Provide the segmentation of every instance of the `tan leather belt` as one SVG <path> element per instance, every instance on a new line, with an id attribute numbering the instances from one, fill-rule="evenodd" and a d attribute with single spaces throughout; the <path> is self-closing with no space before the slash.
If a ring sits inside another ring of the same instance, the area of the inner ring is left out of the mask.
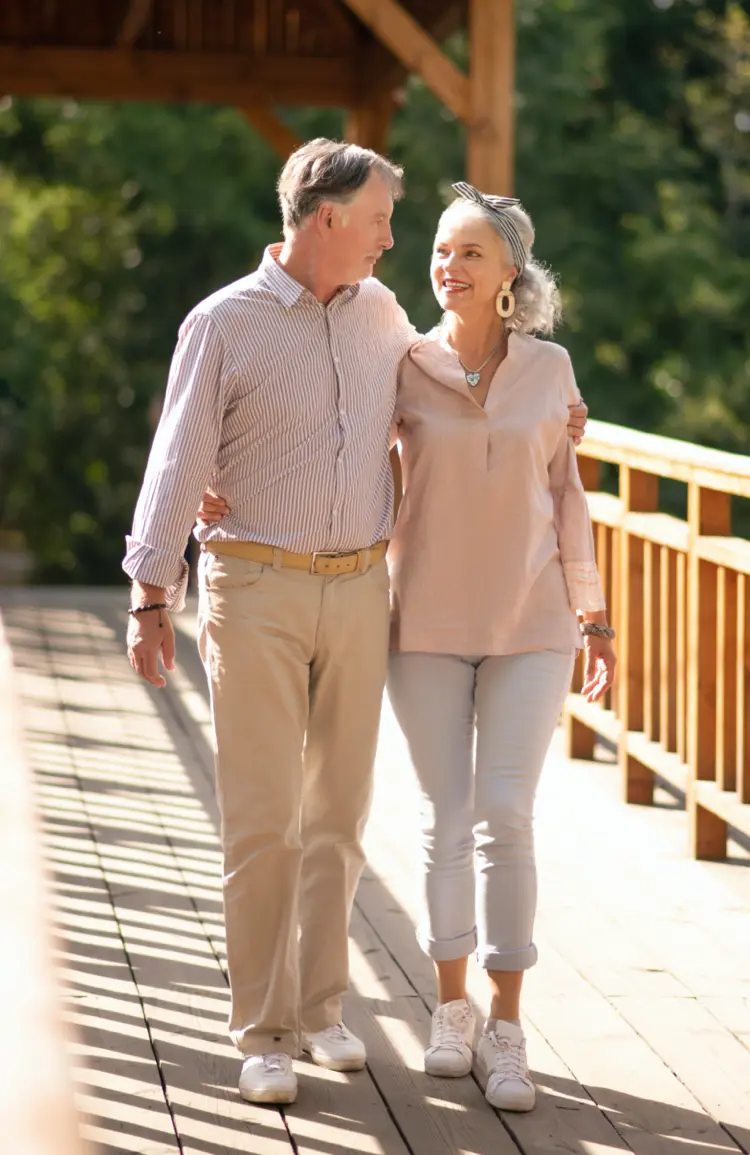
<path id="1" fill-rule="evenodd" d="M 368 549 L 342 552 L 317 552 L 309 554 L 300 554 L 259 543 L 243 541 L 210 541 L 202 544 L 201 548 L 206 551 L 260 562 L 270 566 L 279 565 L 284 568 L 296 569 L 319 575 L 338 575 L 365 571 L 373 564 L 383 559 L 386 555 L 388 541 L 380 541 Z"/>

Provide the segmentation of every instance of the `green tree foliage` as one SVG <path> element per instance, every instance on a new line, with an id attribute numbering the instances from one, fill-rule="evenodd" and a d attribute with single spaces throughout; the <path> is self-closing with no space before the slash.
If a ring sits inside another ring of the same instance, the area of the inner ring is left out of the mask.
<path id="1" fill-rule="evenodd" d="M 274 188 L 278 161 L 232 109 L 5 99 L 0 104 L 0 527 L 24 529 L 43 580 L 120 581 L 119 564 L 179 321 L 197 300 L 257 265 L 264 245 L 280 235 Z M 517 191 L 537 222 L 537 254 L 559 272 L 567 314 L 560 338 L 573 354 L 581 387 L 596 416 L 750 453 L 750 20 L 746 5 L 720 0 L 518 0 Z M 427 275 L 432 233 L 452 181 L 463 177 L 463 131 L 417 80 L 409 82 L 393 125 L 392 152 L 407 168 L 407 197 L 393 217 L 397 246 L 383 261 L 381 273 L 423 330 L 438 318 Z M 341 113 L 288 110 L 283 114 L 302 136 L 341 134 Z M 466 59 L 461 37 L 448 47 L 460 63 Z"/>

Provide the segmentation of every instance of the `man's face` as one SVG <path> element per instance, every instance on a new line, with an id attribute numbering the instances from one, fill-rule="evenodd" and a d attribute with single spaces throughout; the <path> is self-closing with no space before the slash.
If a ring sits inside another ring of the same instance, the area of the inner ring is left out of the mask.
<path id="1" fill-rule="evenodd" d="M 390 225 L 393 208 L 393 198 L 387 182 L 377 173 L 373 173 L 351 202 L 344 205 L 334 204 L 330 218 L 327 257 L 332 276 L 340 284 L 353 284 L 372 275 L 375 264 L 385 250 L 392 248 L 393 240 Z"/>

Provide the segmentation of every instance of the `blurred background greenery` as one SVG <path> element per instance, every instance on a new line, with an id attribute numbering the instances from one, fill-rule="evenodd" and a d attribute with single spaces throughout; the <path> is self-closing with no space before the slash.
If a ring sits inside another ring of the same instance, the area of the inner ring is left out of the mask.
<path id="1" fill-rule="evenodd" d="M 98 584 L 122 580 L 120 563 L 178 324 L 197 300 L 255 267 L 266 244 L 280 236 L 274 188 L 279 162 L 236 111 L 221 108 L 6 99 L 0 100 L 0 533 L 22 533 L 34 559 L 36 580 Z M 517 189 L 537 226 L 536 253 L 560 274 L 566 317 L 558 338 L 570 349 L 592 416 L 750 454 L 750 5 L 722 0 L 518 0 Z M 396 247 L 378 267 L 419 327 L 428 329 L 438 318 L 427 275 L 433 229 L 452 182 L 463 177 L 463 130 L 417 80 L 404 91 L 391 136 L 391 153 L 407 167 L 407 196 L 393 216 Z M 335 111 L 280 110 L 299 135 L 342 135 L 342 117 Z M 460 36 L 448 48 L 459 62 L 466 52 Z"/>

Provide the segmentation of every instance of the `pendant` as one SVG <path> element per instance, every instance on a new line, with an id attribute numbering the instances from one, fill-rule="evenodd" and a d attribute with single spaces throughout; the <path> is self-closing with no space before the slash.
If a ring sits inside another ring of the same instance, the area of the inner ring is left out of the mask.
<path id="1" fill-rule="evenodd" d="M 480 380 L 481 372 L 465 372 L 466 381 L 471 388 L 475 388 L 479 384 Z"/>

